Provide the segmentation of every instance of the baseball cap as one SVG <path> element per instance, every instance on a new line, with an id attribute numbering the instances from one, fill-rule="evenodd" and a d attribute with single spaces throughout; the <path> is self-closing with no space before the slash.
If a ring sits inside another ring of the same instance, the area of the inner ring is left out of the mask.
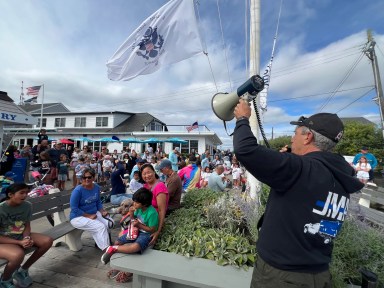
<path id="1" fill-rule="evenodd" d="M 289 122 L 293 125 L 304 126 L 320 134 L 337 143 L 342 138 L 344 131 L 344 126 L 340 118 L 336 114 L 328 113 L 319 113 L 311 116 L 307 118 L 302 116 L 296 121 Z"/>
<path id="2" fill-rule="evenodd" d="M 180 148 L 179 147 L 175 147 L 174 151 L 175 150 L 178 152 L 180 152 Z"/>
<path id="3" fill-rule="evenodd" d="M 12 179 L 17 176 L 14 172 L 10 171 L 9 171 L 5 173 L 4 176 L 6 178 L 12 178 Z"/>
<path id="4" fill-rule="evenodd" d="M 57 142 L 56 140 L 56 144 L 62 144 L 61 140 L 58 140 Z"/>
<path id="5" fill-rule="evenodd" d="M 145 159 L 139 158 L 136 160 L 136 163 L 147 163 L 147 161 Z"/>
<path id="6" fill-rule="evenodd" d="M 172 164 L 170 160 L 166 159 L 164 159 L 164 161 L 163 159 L 158 167 L 159 169 L 160 170 L 166 167 L 172 168 Z"/>
<path id="7" fill-rule="evenodd" d="M 365 151 L 369 150 L 368 147 L 364 146 L 360 149 L 362 150 L 366 150 Z"/>

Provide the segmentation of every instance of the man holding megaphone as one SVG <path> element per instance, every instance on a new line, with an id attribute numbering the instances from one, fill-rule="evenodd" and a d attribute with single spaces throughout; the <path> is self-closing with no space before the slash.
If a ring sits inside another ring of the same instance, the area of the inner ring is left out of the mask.
<path id="1" fill-rule="evenodd" d="M 251 112 L 248 101 L 241 99 L 233 111 L 237 120 L 234 135 L 234 150 L 238 159 L 255 178 L 271 187 L 265 212 L 259 222 L 260 231 L 257 243 L 258 258 L 254 268 L 251 285 L 258 288 L 269 287 L 331 287 L 331 276 L 329 270 L 333 245 L 333 241 L 339 232 L 347 212 L 350 194 L 360 190 L 364 186 L 354 176 L 354 170 L 341 156 L 330 152 L 342 137 L 344 128 L 342 121 L 336 114 L 324 113 L 315 114 L 308 118 L 304 117 L 289 123 L 297 126 L 291 141 L 291 153 L 283 153 L 259 145 L 250 128 L 249 119 Z"/>

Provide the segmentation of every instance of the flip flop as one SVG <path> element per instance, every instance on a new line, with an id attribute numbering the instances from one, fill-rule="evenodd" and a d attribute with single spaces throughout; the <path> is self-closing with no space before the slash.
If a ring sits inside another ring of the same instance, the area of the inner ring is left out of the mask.
<path id="1" fill-rule="evenodd" d="M 117 276 L 121 271 L 115 269 L 111 269 L 113 270 L 108 271 L 107 276 L 109 279 L 115 279 Z"/>
<path id="2" fill-rule="evenodd" d="M 133 274 L 134 273 L 120 271 L 116 277 L 116 282 L 121 283 L 125 283 L 132 280 Z"/>

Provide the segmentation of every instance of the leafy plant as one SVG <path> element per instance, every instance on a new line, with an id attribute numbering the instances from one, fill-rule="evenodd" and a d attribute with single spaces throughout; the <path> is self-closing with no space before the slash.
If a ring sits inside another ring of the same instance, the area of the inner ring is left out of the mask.
<path id="1" fill-rule="evenodd" d="M 362 267 L 372 271 L 378 275 L 378 279 L 382 281 L 384 280 L 384 232 L 381 228 L 373 228 L 367 223 L 361 221 L 354 217 L 349 217 L 344 223 L 341 232 L 336 239 L 334 245 L 333 256 L 330 268 L 332 274 L 334 287 L 338 288 L 345 287 L 345 283 L 361 284 L 361 274 L 359 271 Z"/>
<path id="2" fill-rule="evenodd" d="M 187 192 L 183 200 L 184 207 L 189 208 L 201 208 L 206 207 L 212 203 L 214 203 L 225 193 L 219 192 L 218 192 L 208 189 L 193 189 Z"/>
<path id="3" fill-rule="evenodd" d="M 231 213 L 236 216 L 237 220 L 233 223 L 230 222 L 235 218 L 226 220 L 226 225 L 219 225 L 217 215 L 218 217 L 219 207 L 228 207 L 224 203 L 227 198 L 223 193 L 219 193 L 206 189 L 189 191 L 185 197 L 195 195 L 195 199 L 187 199 L 185 206 L 172 213 L 166 220 L 166 224 L 154 249 L 181 254 L 190 257 L 198 257 L 216 261 L 220 265 L 231 265 L 245 269 L 254 266 L 256 255 L 255 246 L 242 232 L 235 223 L 240 223 L 242 218 L 242 214 L 234 202 L 229 206 L 227 216 Z M 212 203 L 207 206 L 203 203 Z M 213 204 L 215 200 L 218 204 Z"/>

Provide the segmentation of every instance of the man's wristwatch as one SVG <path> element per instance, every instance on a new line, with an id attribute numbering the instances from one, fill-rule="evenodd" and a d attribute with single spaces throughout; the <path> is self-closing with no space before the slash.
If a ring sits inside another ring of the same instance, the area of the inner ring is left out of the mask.
<path id="1" fill-rule="evenodd" d="M 240 116 L 242 117 L 237 118 L 236 122 L 241 120 L 246 119 L 248 120 L 249 118 L 245 116 Z"/>

